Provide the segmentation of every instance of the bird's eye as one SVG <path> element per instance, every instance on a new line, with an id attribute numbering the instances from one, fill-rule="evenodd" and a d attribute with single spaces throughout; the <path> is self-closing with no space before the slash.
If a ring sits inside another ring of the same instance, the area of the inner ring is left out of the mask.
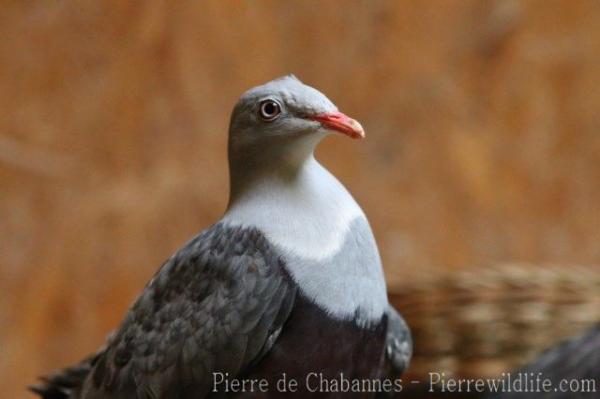
<path id="1" fill-rule="evenodd" d="M 259 112 L 262 119 L 266 121 L 271 121 L 275 119 L 281 113 L 281 109 L 280 105 L 276 102 L 272 100 L 266 100 L 260 103 L 260 108 Z"/>

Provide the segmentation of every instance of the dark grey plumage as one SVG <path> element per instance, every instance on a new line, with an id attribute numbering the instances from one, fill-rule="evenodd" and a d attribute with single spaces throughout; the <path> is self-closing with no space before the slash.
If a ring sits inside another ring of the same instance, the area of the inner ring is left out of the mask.
<path id="1" fill-rule="evenodd" d="M 392 381 L 398 379 L 408 367 L 412 356 L 413 344 L 411 333 L 405 321 L 391 304 L 386 311 L 387 329 L 385 340 L 385 361 L 382 370 L 382 376 Z M 388 398 L 397 396 L 398 392 L 380 392 L 375 398 Z"/>
<path id="2" fill-rule="evenodd" d="M 551 380 L 553 385 L 551 392 L 528 393 L 506 392 L 492 397 L 498 399 L 517 399 L 521 398 L 534 399 L 540 398 L 551 399 L 600 398 L 600 323 L 582 335 L 566 341 L 548 350 L 535 360 L 516 373 L 535 375 L 541 372 L 541 378 Z M 556 392 L 552 390 L 563 380 L 577 380 L 581 384 L 581 380 L 590 380 L 595 388 L 595 392 L 561 392 L 560 388 Z"/>
<path id="3" fill-rule="evenodd" d="M 74 366 L 68 367 L 49 376 L 40 378 L 41 382 L 40 384 L 30 386 L 29 389 L 45 399 L 60 399 L 69 398 L 71 394 L 76 394 L 81 388 L 82 384 L 103 351 L 101 349 L 97 354 L 90 356 Z"/>
<path id="4" fill-rule="evenodd" d="M 275 339 L 290 312 L 297 292 L 283 271 L 280 258 L 276 255 L 264 237 L 254 229 L 227 228 L 218 223 L 192 240 L 165 263 L 146 287 L 129 312 L 121 326 L 102 352 L 78 366 L 66 370 L 47 379 L 33 390 L 46 398 L 63 398 L 84 396 L 91 398 L 122 398 L 203 397 L 212 385 L 212 371 L 230 372 L 234 376 L 252 363 L 258 361 Z"/>
<path id="5" fill-rule="evenodd" d="M 148 284 L 127 315 L 121 326 L 98 353 L 71 367 L 42 380 L 41 384 L 31 388 L 44 399 L 89 398 L 203 398 L 212 389 L 212 371 L 227 372 L 233 376 L 250 371 L 271 350 L 293 309 L 298 294 L 296 286 L 285 273 L 281 259 L 260 232 L 254 229 L 232 228 L 217 224 L 192 240 L 166 262 Z M 382 350 L 383 372 L 375 370 L 368 372 L 383 378 L 398 378 L 407 366 L 412 352 L 410 332 L 401 316 L 390 306 L 384 317 L 387 330 Z M 305 320 L 303 328 L 315 328 L 312 334 L 323 337 L 318 331 L 329 326 L 320 326 L 316 319 L 324 314 L 304 298 L 295 318 Z M 288 363 L 295 350 L 303 351 L 292 344 L 278 351 Z M 323 356 L 328 357 L 326 350 L 339 352 L 339 348 L 332 348 L 329 342 L 310 341 L 316 347 L 322 347 Z M 338 332 L 340 346 L 348 345 L 348 339 Z M 348 322 L 335 322 L 332 326 L 338 328 Z M 307 371 L 317 370 L 319 366 L 314 364 Z"/>
<path id="6" fill-rule="evenodd" d="M 390 368 L 389 374 L 394 378 L 399 377 L 408 366 L 412 355 L 412 350 L 413 344 L 410 330 L 404 320 L 396 310 L 391 305 L 388 307 L 387 316 L 388 320 L 386 340 L 386 355 Z"/>

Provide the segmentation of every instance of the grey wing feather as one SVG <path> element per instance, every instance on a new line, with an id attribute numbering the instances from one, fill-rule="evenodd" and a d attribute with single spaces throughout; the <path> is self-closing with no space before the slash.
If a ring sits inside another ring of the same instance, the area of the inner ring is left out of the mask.
<path id="1" fill-rule="evenodd" d="M 49 376 L 40 378 L 40 383 L 28 387 L 30 391 L 45 399 L 64 399 L 75 396 L 80 389 L 83 382 L 97 360 L 100 353 L 89 357 L 77 364 L 59 371 Z"/>
<path id="2" fill-rule="evenodd" d="M 412 352 L 413 344 L 410 330 L 403 318 L 400 315 L 390 304 L 387 310 L 387 315 L 388 323 L 386 339 L 386 349 L 385 353 L 388 367 L 392 376 L 396 377 L 402 374 L 409 364 L 412 356 Z"/>
<path id="3" fill-rule="evenodd" d="M 600 388 L 600 380 L 599 376 L 600 368 L 600 322 L 591 329 L 582 335 L 564 342 L 548 350 L 535 360 L 514 374 L 521 373 L 521 375 L 532 375 L 536 376 L 541 373 L 540 377 L 551 381 L 555 388 L 562 380 L 570 381 L 575 380 L 583 387 L 585 383 L 591 389 L 595 385 L 595 392 L 562 392 L 551 389 L 550 392 L 539 392 L 524 394 L 516 392 L 508 392 L 492 397 L 500 399 L 520 398 L 524 397 L 531 398 L 546 398 L 557 399 L 586 398 L 596 397 Z"/>
<path id="4" fill-rule="evenodd" d="M 253 229 L 232 228 L 217 224 L 191 241 L 166 262 L 145 288 L 126 316 L 121 326 L 103 353 L 98 356 L 86 378 L 78 398 L 168 398 L 204 397 L 212 388 L 212 373 L 216 371 L 236 375 L 262 356 L 266 348 L 272 345 L 272 335 L 280 330 L 290 313 L 296 291 L 282 267 L 282 262 L 261 233 Z"/>
<path id="5" fill-rule="evenodd" d="M 77 364 L 58 371 L 48 376 L 40 377 L 40 383 L 28 386 L 29 390 L 38 395 L 44 399 L 59 399 L 78 398 L 83 384 L 92 369 L 103 354 L 115 333 L 110 333 L 107 338 L 105 344 L 94 354 L 89 356 L 81 361 Z"/>

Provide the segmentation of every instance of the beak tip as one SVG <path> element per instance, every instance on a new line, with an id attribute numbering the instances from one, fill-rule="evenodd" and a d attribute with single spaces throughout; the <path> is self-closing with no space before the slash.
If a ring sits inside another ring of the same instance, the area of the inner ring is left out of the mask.
<path id="1" fill-rule="evenodd" d="M 365 137 L 365 133 L 364 129 L 361 124 L 357 121 L 353 119 L 350 119 L 350 125 L 353 129 L 353 138 L 358 139 L 364 139 Z"/>
<path id="2" fill-rule="evenodd" d="M 324 114 L 320 114 L 313 117 L 311 119 L 318 121 L 327 129 L 336 131 L 346 135 L 354 139 L 363 139 L 365 136 L 365 131 L 361 124 L 357 121 L 340 112 L 334 112 L 336 113 Z"/>

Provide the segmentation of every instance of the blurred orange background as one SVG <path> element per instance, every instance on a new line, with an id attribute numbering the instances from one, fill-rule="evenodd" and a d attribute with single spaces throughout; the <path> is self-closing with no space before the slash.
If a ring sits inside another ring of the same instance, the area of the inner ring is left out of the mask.
<path id="1" fill-rule="evenodd" d="M 0 384 L 6 397 L 24 397 L 23 387 L 41 374 L 76 361 L 97 348 L 162 261 L 191 236 L 221 217 L 228 197 L 226 142 L 229 113 L 238 96 L 248 88 L 290 72 L 324 92 L 345 112 L 365 125 L 368 138 L 361 143 L 334 137 L 322 143 L 317 157 L 347 185 L 369 216 L 377 237 L 391 290 L 426 276 L 508 262 L 596 265 L 600 263 L 600 2 L 589 0 L 565 1 L 254 1 L 168 2 L 159 0 L 142 2 L 5 2 L 0 12 L 0 299 Z"/>

